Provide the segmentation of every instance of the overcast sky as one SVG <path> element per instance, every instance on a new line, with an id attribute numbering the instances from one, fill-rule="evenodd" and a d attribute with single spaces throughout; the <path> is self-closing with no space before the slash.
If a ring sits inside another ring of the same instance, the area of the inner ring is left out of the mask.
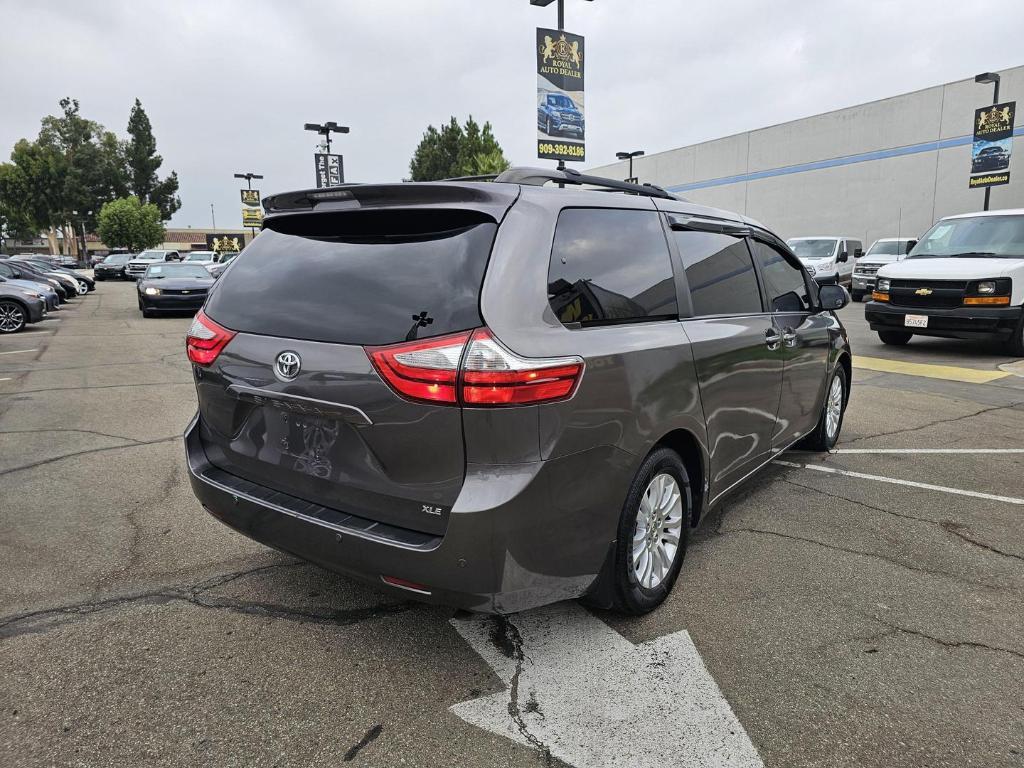
<path id="1" fill-rule="evenodd" d="M 303 132 L 303 123 L 333 120 L 353 128 L 334 145 L 344 156 L 348 181 L 396 181 L 408 175 L 408 161 L 426 126 L 469 114 L 491 122 L 507 157 L 515 164 L 536 166 L 534 27 L 555 27 L 555 7 L 535 8 L 526 0 L 340 0 L 329 2 L 223 2 L 216 0 L 65 2 L 0 0 L 0 158 L 22 137 L 36 137 L 41 116 L 57 111 L 61 96 L 78 97 L 83 114 L 123 136 L 133 99 L 140 98 L 154 125 L 164 172 L 177 170 L 183 206 L 171 224 L 209 227 L 213 202 L 219 227 L 240 227 L 236 171 L 263 172 L 262 193 L 313 186 L 314 134 Z M 567 29 L 586 36 L 587 164 L 609 163 L 617 150 L 642 148 L 650 153 L 847 106 L 1023 63 L 1024 2 L 840 1 L 566 0 Z"/>

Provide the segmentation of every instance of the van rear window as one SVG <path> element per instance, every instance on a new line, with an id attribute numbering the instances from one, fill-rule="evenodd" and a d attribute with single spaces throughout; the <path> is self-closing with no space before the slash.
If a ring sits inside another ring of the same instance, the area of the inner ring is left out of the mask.
<path id="1" fill-rule="evenodd" d="M 396 213 L 303 214 L 272 223 L 243 251 L 212 293 L 204 310 L 217 322 L 239 332 L 325 342 L 372 345 L 436 336 L 480 326 L 479 293 L 497 226 L 492 221 L 466 211 L 451 215 L 441 211 L 417 212 L 410 216 Z"/>

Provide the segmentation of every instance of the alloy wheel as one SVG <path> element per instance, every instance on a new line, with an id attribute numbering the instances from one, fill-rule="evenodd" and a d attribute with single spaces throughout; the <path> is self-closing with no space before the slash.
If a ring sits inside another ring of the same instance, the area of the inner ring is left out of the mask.
<path id="1" fill-rule="evenodd" d="M 88 291 L 88 284 L 83 281 L 77 281 L 77 291 L 79 295 L 85 295 Z"/>
<path id="2" fill-rule="evenodd" d="M 652 479 L 641 497 L 637 512 L 632 544 L 632 562 L 635 575 L 640 586 L 650 589 L 659 586 L 669 575 L 675 562 L 678 551 L 683 522 L 683 509 L 682 496 L 678 483 L 672 475 L 662 472 Z"/>
<path id="3" fill-rule="evenodd" d="M 24 312 L 20 306 L 11 302 L 0 303 L 0 332 L 7 333 L 11 333 L 19 331 L 25 325 L 25 317 Z"/>
<path id="4" fill-rule="evenodd" d="M 839 426 L 842 413 L 843 397 L 843 387 L 842 380 L 839 375 L 835 375 L 832 380 L 828 395 L 826 402 L 826 432 L 827 436 L 830 441 L 836 437 Z"/>

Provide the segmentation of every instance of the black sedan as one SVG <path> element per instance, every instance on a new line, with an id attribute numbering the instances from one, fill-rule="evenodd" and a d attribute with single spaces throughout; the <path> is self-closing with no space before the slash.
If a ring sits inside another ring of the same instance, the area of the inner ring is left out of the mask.
<path id="1" fill-rule="evenodd" d="M 94 274 L 95 280 L 100 281 L 111 279 L 122 280 L 130 279 L 126 274 L 126 267 L 130 259 L 133 258 L 134 254 L 121 253 L 110 255 L 103 260 L 97 263 L 94 267 Z"/>
<path id="2" fill-rule="evenodd" d="M 202 307 L 209 289 L 214 285 L 215 279 L 204 266 L 181 263 L 167 263 L 157 262 L 149 266 L 141 279 L 137 282 L 138 304 L 144 317 L 150 317 L 157 311 L 197 311 Z"/>

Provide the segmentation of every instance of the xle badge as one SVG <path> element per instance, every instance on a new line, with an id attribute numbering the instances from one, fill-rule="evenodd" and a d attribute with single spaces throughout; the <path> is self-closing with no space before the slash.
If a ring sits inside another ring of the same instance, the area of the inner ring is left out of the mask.
<path id="1" fill-rule="evenodd" d="M 431 515 L 438 516 L 442 515 L 443 511 L 442 507 L 429 505 L 425 504 L 421 506 L 422 512 Z"/>

